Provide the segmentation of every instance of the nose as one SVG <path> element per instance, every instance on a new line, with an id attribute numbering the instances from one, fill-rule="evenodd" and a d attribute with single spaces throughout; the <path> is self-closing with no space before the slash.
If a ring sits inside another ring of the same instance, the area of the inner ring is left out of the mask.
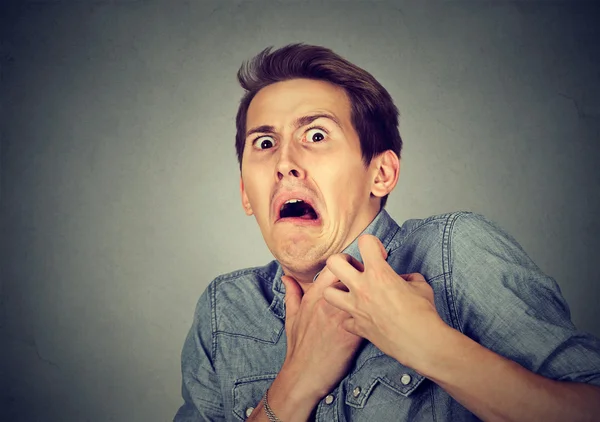
<path id="1" fill-rule="evenodd" d="M 305 171 L 299 162 L 299 157 L 293 146 L 289 143 L 286 145 L 282 145 L 279 150 L 279 157 L 276 168 L 276 177 L 277 181 L 281 181 L 284 177 L 299 178 L 305 178 Z"/>

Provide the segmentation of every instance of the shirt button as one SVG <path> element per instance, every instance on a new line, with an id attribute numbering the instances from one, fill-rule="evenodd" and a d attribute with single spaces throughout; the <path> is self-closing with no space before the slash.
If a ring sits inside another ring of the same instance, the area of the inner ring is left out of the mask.
<path id="1" fill-rule="evenodd" d="M 361 388 L 357 386 L 358 387 L 355 387 L 353 391 L 353 395 L 355 398 L 359 396 L 361 392 Z"/>
<path id="2" fill-rule="evenodd" d="M 331 394 L 330 394 L 326 396 L 325 401 L 326 404 L 329 405 L 334 401 L 334 396 Z"/>
<path id="3" fill-rule="evenodd" d="M 254 409 L 254 407 L 248 407 L 245 412 L 246 417 L 250 417 Z"/>
<path id="4" fill-rule="evenodd" d="M 400 380 L 403 385 L 408 385 L 411 381 L 412 380 L 410 375 L 408 374 L 403 374 Z"/>

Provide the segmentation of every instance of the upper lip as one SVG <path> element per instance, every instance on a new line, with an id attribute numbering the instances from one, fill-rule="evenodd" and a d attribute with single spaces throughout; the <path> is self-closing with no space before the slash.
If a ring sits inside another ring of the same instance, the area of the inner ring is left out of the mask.
<path id="1" fill-rule="evenodd" d="M 315 198 L 310 194 L 305 191 L 293 190 L 284 190 L 276 194 L 272 202 L 273 206 L 272 210 L 274 218 L 274 222 L 280 219 L 280 212 L 281 208 L 285 202 L 291 199 L 299 199 L 310 205 L 314 210 L 318 218 L 320 214 L 317 208 Z"/>

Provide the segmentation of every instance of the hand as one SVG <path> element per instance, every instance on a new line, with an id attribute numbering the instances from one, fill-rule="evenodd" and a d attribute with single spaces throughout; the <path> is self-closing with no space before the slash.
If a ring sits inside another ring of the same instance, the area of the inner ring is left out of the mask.
<path id="1" fill-rule="evenodd" d="M 436 330 L 442 330 L 448 327 L 439 316 L 435 307 L 432 289 L 421 274 L 398 275 L 386 261 L 387 255 L 379 239 L 371 235 L 363 235 L 358 240 L 359 251 L 364 262 L 364 271 L 359 271 L 338 254 L 328 258 L 326 267 L 349 289 L 345 291 L 328 286 L 323 293 L 324 299 L 333 306 L 352 316 L 343 321 L 342 327 L 349 332 L 367 339 L 385 353 L 402 363 L 418 371 L 426 362 L 426 356 L 432 356 L 440 345 L 436 343 Z"/>
<path id="2" fill-rule="evenodd" d="M 347 373 L 351 360 L 362 340 L 359 336 L 353 334 L 342 328 L 342 323 L 349 317 L 347 313 L 332 306 L 323 299 L 323 291 L 327 288 L 343 288 L 337 277 L 329 269 L 324 269 L 304 295 L 298 283 L 292 277 L 286 276 L 282 277 L 286 290 L 285 302 L 286 306 L 286 316 L 285 327 L 287 338 L 287 348 L 286 357 L 280 374 L 284 374 L 295 380 L 295 389 L 304 392 L 318 401 L 327 394 Z M 362 270 L 362 264 L 348 255 L 340 255 L 338 260 L 343 260 L 350 268 L 353 264 Z"/>
<path id="3" fill-rule="evenodd" d="M 331 391 L 348 371 L 352 359 L 363 339 L 343 329 L 341 325 L 345 319 L 349 318 L 348 314 L 328 304 L 323 298 L 323 291 L 327 288 L 345 288 L 330 270 L 324 269 L 304 293 L 296 280 L 288 276 L 281 277 L 286 289 L 285 299 L 286 313 L 285 327 L 287 342 L 286 356 L 281 369 L 269 389 L 268 398 L 270 407 L 281 420 L 292 422 L 309 420 L 318 402 Z M 256 407 L 248 421 L 266 421 L 262 401 Z M 364 269 L 362 264 L 348 255 L 339 255 L 349 265 L 354 265 L 360 270 Z"/>

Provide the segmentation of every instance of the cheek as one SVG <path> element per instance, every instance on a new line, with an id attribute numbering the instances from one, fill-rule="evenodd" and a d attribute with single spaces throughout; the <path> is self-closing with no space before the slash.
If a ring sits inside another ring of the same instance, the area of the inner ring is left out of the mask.
<path id="1" fill-rule="evenodd" d="M 271 187 L 269 184 L 269 179 L 257 169 L 249 168 L 243 172 L 243 176 L 246 194 L 250 202 L 255 213 L 264 213 L 264 210 L 268 211 L 270 204 L 270 191 Z"/>
<path id="2" fill-rule="evenodd" d="M 340 165 L 323 167 L 315 177 L 328 208 L 332 211 L 338 209 L 345 210 L 364 200 L 365 191 L 367 190 L 367 174 L 362 163 L 344 166 Z M 345 160 L 339 160 L 341 164 Z"/>

